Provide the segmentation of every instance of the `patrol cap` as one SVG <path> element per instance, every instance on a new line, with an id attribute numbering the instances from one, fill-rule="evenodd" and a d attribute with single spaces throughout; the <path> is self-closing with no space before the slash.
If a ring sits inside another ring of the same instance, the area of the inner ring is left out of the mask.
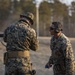
<path id="1" fill-rule="evenodd" d="M 62 31 L 62 24 L 59 22 L 52 22 L 52 25 L 50 26 L 50 30 L 54 30 L 57 34 L 59 31 Z"/>
<path id="2" fill-rule="evenodd" d="M 31 22 L 32 26 L 33 24 L 34 15 L 32 13 L 28 12 L 24 14 L 21 14 L 20 17 L 21 19 L 22 17 L 27 19 Z"/>

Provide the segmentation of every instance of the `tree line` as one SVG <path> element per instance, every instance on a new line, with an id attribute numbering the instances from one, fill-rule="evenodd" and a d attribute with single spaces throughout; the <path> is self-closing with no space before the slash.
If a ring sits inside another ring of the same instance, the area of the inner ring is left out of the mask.
<path id="1" fill-rule="evenodd" d="M 39 35 L 42 36 L 50 36 L 49 31 L 49 26 L 50 26 L 52 21 L 58 21 L 62 23 L 63 25 L 63 34 L 64 32 L 67 36 L 71 37 L 75 37 L 75 20 L 74 22 L 75 18 L 75 2 L 73 1 L 70 6 L 67 5 L 61 2 L 59 1 L 61 0 L 44 0 L 40 3 L 39 8 Z M 32 12 L 34 15 L 35 16 L 34 21 L 34 25 L 32 26 L 37 32 L 36 27 L 36 0 L 0 0 L 0 30 L 3 31 L 5 27 L 6 28 L 8 25 L 9 27 L 9 24 L 19 19 L 19 15 L 26 12 Z"/>

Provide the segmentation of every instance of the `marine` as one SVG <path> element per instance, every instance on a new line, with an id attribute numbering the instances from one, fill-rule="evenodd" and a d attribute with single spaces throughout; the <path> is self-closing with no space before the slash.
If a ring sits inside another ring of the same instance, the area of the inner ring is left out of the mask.
<path id="1" fill-rule="evenodd" d="M 20 19 L 15 23 L 11 24 L 10 26 L 5 29 L 3 39 L 5 40 L 3 41 L 7 43 L 6 48 L 6 52 L 4 54 L 4 59 L 5 71 L 5 75 L 34 75 L 34 73 L 31 73 L 35 71 L 32 71 L 32 64 L 30 60 L 30 50 L 35 51 L 38 49 L 38 41 L 36 33 L 34 29 L 30 27 L 32 26 L 30 25 L 34 25 L 33 24 L 34 15 L 30 12 L 26 12 L 26 13 L 20 15 Z"/>
<path id="2" fill-rule="evenodd" d="M 75 67 L 74 62 L 74 56 L 72 46 L 70 41 L 68 37 L 66 36 L 64 36 L 66 35 L 62 33 L 62 24 L 59 22 L 52 22 L 52 25 L 50 27 L 50 33 L 52 36 L 50 43 L 51 52 L 51 56 L 50 56 L 49 60 L 45 66 L 45 68 L 49 68 L 52 67 L 53 64 L 53 69 L 54 75 L 74 75 L 74 65 Z"/>

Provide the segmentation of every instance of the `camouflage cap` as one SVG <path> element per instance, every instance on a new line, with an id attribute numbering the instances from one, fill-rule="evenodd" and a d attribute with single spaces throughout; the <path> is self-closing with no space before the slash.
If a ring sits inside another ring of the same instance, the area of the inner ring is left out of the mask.
<path id="1" fill-rule="evenodd" d="M 56 30 L 55 31 L 55 32 L 59 33 L 57 32 L 62 31 L 62 24 L 59 22 L 52 22 L 52 26 L 51 24 L 50 29 Z"/>
<path id="2" fill-rule="evenodd" d="M 23 17 L 24 19 L 24 17 L 28 19 L 31 23 L 32 25 L 33 23 L 34 15 L 32 13 L 28 12 L 24 14 L 22 14 L 20 15 L 21 19 Z"/>

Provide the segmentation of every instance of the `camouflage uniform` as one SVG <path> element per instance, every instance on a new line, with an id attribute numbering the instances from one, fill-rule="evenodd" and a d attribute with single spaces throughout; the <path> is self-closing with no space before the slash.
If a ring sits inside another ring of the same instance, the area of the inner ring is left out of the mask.
<path id="1" fill-rule="evenodd" d="M 50 55 L 49 63 L 54 65 L 53 66 L 54 75 L 75 75 L 73 74 L 74 68 L 74 57 L 72 47 L 69 39 L 68 39 L 62 32 L 60 36 L 56 38 L 57 37 L 52 36 L 51 41 L 50 47 L 52 52 L 51 57 Z"/>
<path id="2" fill-rule="evenodd" d="M 36 51 L 38 47 L 38 41 L 36 35 L 35 30 L 31 28 L 27 22 L 19 21 L 18 22 L 10 26 L 5 30 L 4 35 L 4 40 L 7 44 L 6 48 L 7 52 L 13 51 L 11 52 L 16 51 L 21 51 L 28 50 L 29 52 L 30 49 L 34 51 Z M 31 66 L 30 57 L 16 57 L 18 58 L 14 58 L 8 59 L 7 63 L 5 65 L 5 75 L 24 75 L 29 74 L 30 75 L 30 71 L 32 70 Z"/>

